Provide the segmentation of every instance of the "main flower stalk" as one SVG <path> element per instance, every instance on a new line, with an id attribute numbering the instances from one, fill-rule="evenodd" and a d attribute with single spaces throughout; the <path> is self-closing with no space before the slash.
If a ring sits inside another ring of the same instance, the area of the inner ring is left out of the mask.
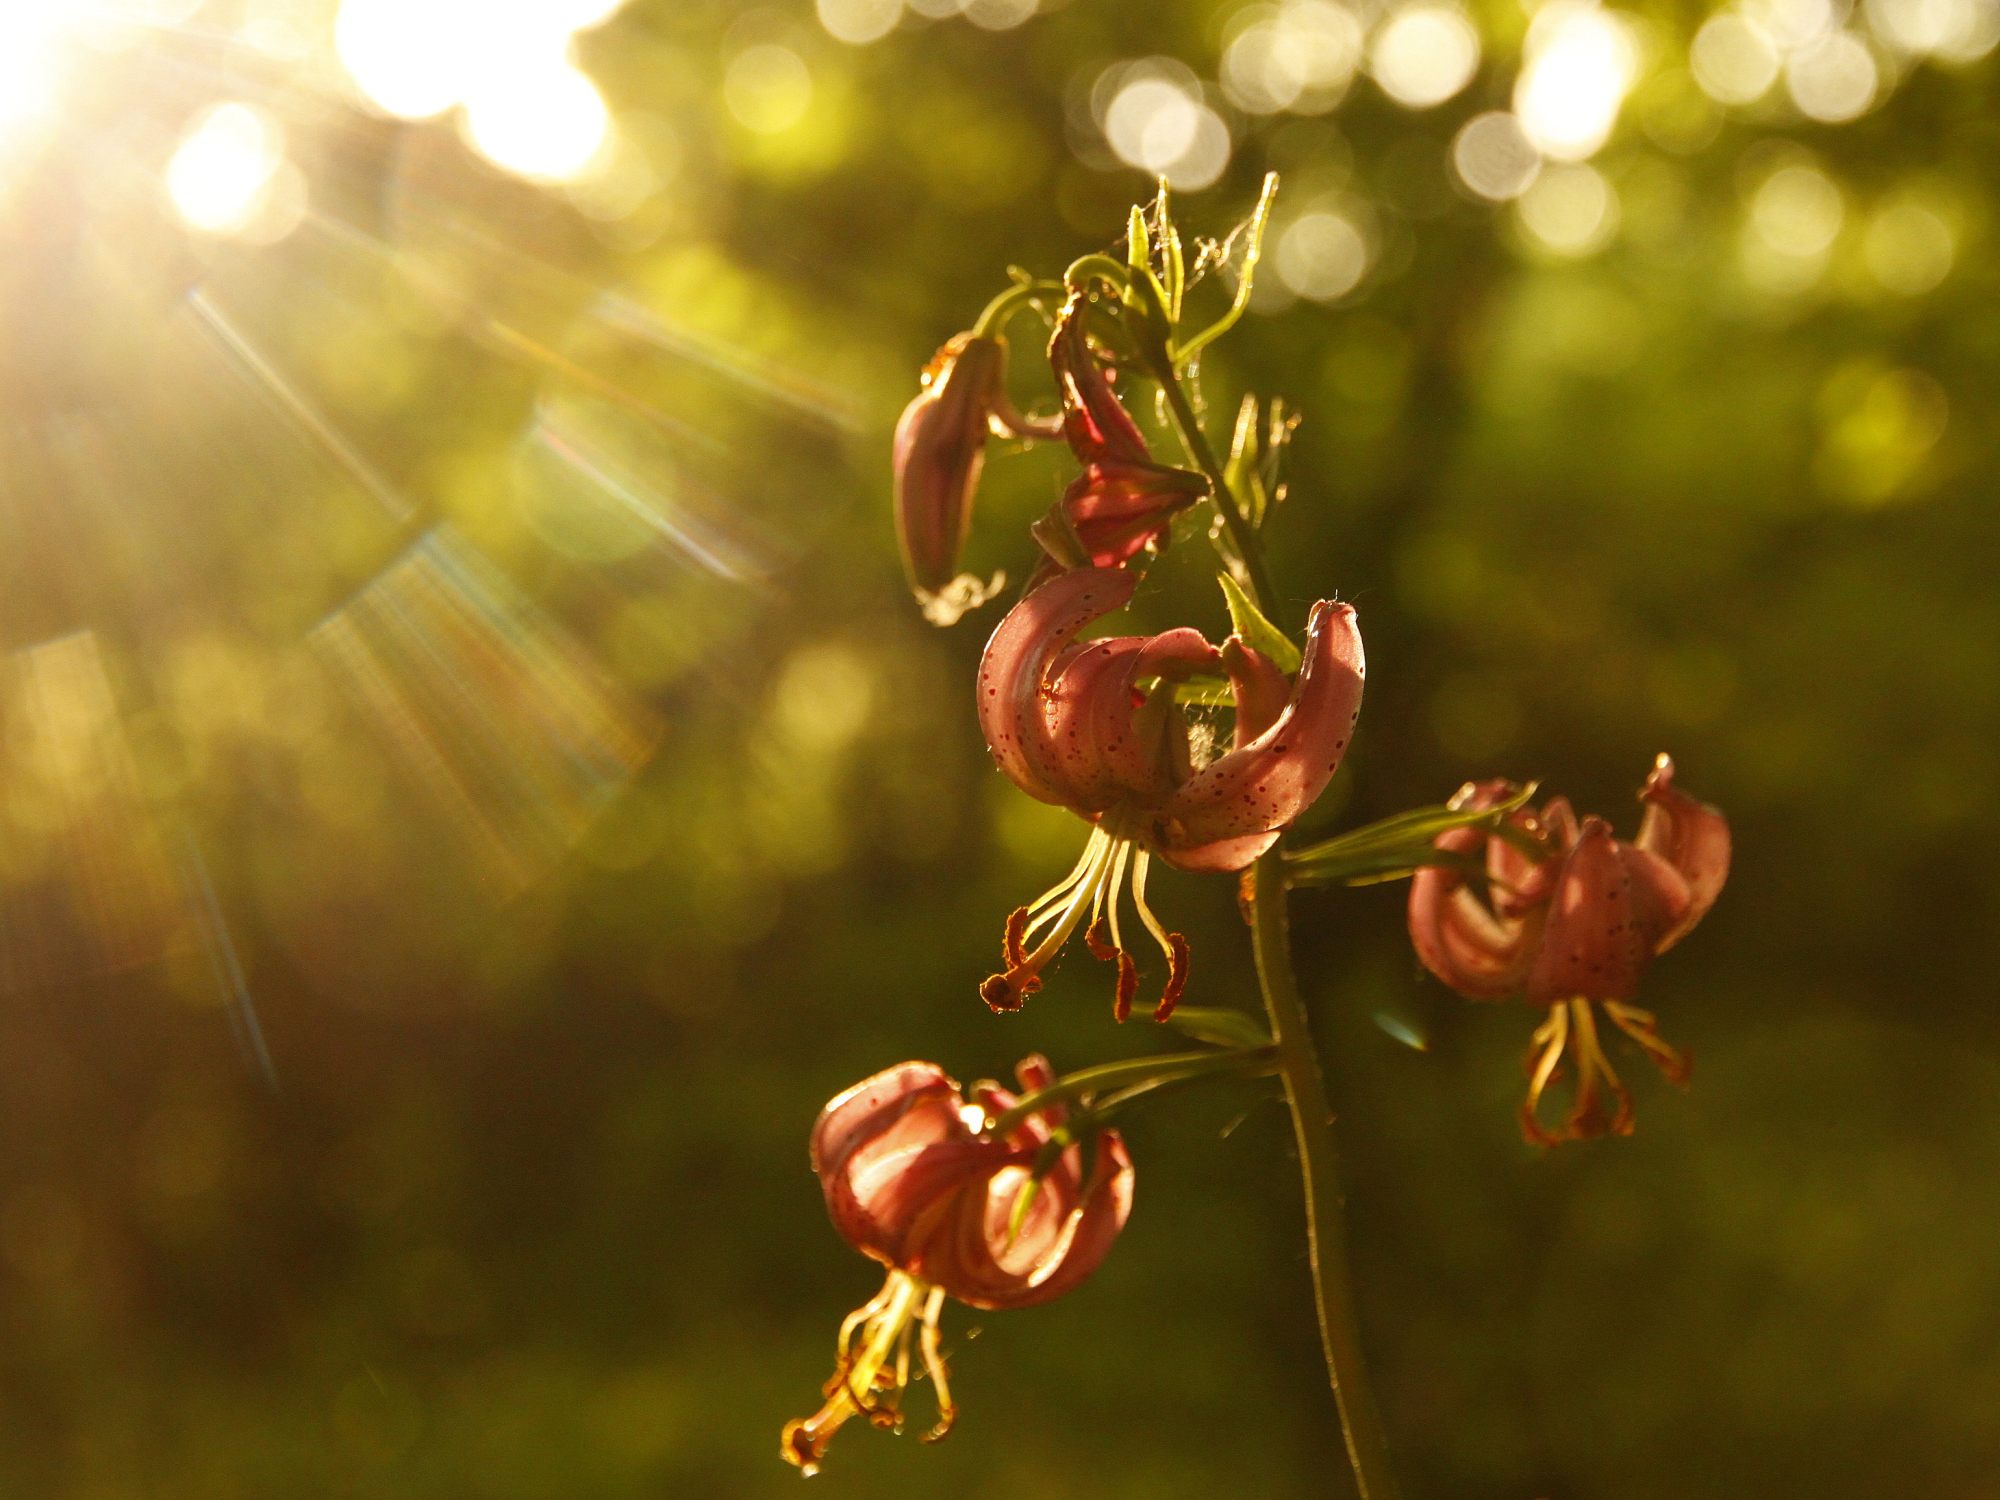
<path id="1" fill-rule="evenodd" d="M 1394 1500 L 1398 1494 L 1382 1425 L 1360 1343 L 1341 1225 L 1342 1202 L 1337 1145 L 1321 1067 L 1291 959 L 1282 844 L 1264 854 L 1253 869 L 1251 915 L 1256 968 L 1277 1051 L 1277 1063 L 1293 1122 L 1304 1191 L 1308 1246 L 1323 1350 L 1340 1415 L 1350 1461 L 1362 1500 Z"/>
<path id="2" fill-rule="evenodd" d="M 1345 1251 L 1337 1144 L 1323 1073 L 1295 973 L 1290 944 L 1282 838 L 1256 861 L 1250 887 L 1250 914 L 1256 967 L 1297 1143 L 1306 1213 L 1308 1248 L 1323 1350 L 1358 1491 L 1364 1500 L 1397 1500 L 1398 1493 L 1381 1420 L 1361 1347 Z M 1165 393 L 1168 409 L 1188 456 L 1210 482 L 1215 503 L 1244 566 L 1246 584 L 1258 608 L 1271 618 L 1275 605 L 1260 538 L 1235 495 L 1170 357 L 1148 360 Z"/>

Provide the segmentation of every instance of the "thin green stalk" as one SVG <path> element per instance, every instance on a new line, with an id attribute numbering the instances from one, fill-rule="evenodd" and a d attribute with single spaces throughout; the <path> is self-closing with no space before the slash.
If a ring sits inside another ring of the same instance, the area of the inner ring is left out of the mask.
<path id="1" fill-rule="evenodd" d="M 1341 1225 L 1342 1196 L 1335 1136 L 1322 1071 L 1292 964 L 1286 906 L 1286 875 L 1282 838 L 1254 866 L 1251 919 L 1256 966 L 1296 1136 L 1306 1211 L 1308 1248 L 1323 1348 L 1357 1488 L 1363 1500 L 1395 1500 L 1398 1494 L 1382 1425 L 1359 1339 Z M 1259 535 L 1250 526 L 1170 360 L 1158 374 L 1183 445 L 1213 486 L 1213 497 L 1241 560 L 1253 598 L 1268 618 L 1275 604 Z"/>
<path id="2" fill-rule="evenodd" d="M 1304 1187 L 1308 1248 L 1323 1347 L 1357 1487 L 1364 1500 L 1395 1500 L 1398 1492 L 1358 1333 L 1340 1221 L 1343 1200 L 1331 1109 L 1292 963 L 1286 909 L 1286 881 L 1281 847 L 1274 846 L 1253 867 L 1252 928 L 1257 973 L 1278 1050 L 1278 1064 L 1291 1112 Z"/>
<path id="3" fill-rule="evenodd" d="M 1202 349 L 1234 327 L 1248 306 L 1270 212 L 1278 186 L 1278 173 L 1272 172 L 1266 175 L 1252 217 L 1246 226 L 1243 262 L 1240 268 L 1237 291 L 1229 307 L 1219 319 L 1184 345 L 1173 349 L 1172 355 L 1176 368 L 1187 369 Z M 1173 310 L 1176 320 L 1179 315 L 1178 297 Z"/>
<path id="4" fill-rule="evenodd" d="M 1229 484 L 1223 468 L 1169 359 L 1164 367 L 1155 369 L 1168 403 L 1170 413 L 1187 454 L 1210 483 L 1213 501 L 1222 517 L 1246 576 L 1243 580 L 1261 610 L 1269 617 L 1275 606 L 1275 598 L 1259 540 Z"/>
<path id="5" fill-rule="evenodd" d="M 993 297 L 977 318 L 971 331 L 975 337 L 996 337 L 1006 322 L 1023 309 L 1043 297 L 1062 294 L 1063 284 L 1047 281 L 1018 282 Z"/>

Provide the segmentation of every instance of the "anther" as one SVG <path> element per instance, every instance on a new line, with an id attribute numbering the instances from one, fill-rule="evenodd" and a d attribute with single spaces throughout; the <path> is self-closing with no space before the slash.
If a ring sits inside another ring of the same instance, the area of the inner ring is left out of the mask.
<path id="1" fill-rule="evenodd" d="M 1188 979 L 1191 963 L 1191 950 L 1186 936 L 1171 931 L 1168 935 L 1169 971 L 1163 991 L 1154 1012 L 1155 1022 L 1163 1022 L 1169 1018 L 1183 995 Z"/>

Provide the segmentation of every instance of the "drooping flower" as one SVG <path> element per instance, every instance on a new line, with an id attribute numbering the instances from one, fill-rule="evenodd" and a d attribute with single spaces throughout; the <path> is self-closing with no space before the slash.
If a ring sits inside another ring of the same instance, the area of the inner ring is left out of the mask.
<path id="1" fill-rule="evenodd" d="M 809 1475 L 817 1470 L 835 1430 L 859 1414 L 878 1427 L 899 1430 L 914 1352 L 933 1383 L 940 1418 L 924 1440 L 942 1438 L 954 1419 L 938 1323 L 947 1296 L 978 1309 L 1014 1309 L 1052 1300 L 1079 1285 L 1100 1264 L 1130 1215 L 1134 1165 L 1117 1131 L 1096 1132 L 1093 1152 L 1069 1135 L 1067 1109 L 1057 1103 L 1034 1111 L 1000 1134 L 989 1129 L 1020 1101 L 995 1083 L 976 1084 L 968 1105 L 958 1085 L 933 1064 L 913 1061 L 885 1070 L 829 1101 L 811 1133 L 811 1155 L 834 1226 L 856 1249 L 889 1267 L 883 1290 L 844 1321 L 838 1338 L 835 1369 L 819 1412 L 785 1426 L 780 1454 Z M 1030 1055 L 1015 1070 L 1023 1092 L 1032 1094 L 1056 1081 L 1045 1058 Z"/>
<path id="2" fill-rule="evenodd" d="M 1117 964 L 1116 1012 L 1123 1020 L 1136 994 L 1139 974 L 1121 933 L 1119 909 L 1128 874 L 1137 916 L 1167 957 L 1168 973 L 1155 1018 L 1169 1014 L 1186 984 L 1189 954 L 1184 936 L 1166 931 L 1146 901 L 1147 876 L 1153 856 L 1189 871 L 1235 871 L 1250 865 L 1317 798 L 1340 763 L 1359 711 L 1365 668 L 1353 608 L 1322 600 L 1310 612 L 1302 668 L 1294 683 L 1265 655 L 1233 635 L 1220 649 L 1186 626 L 1153 636 L 1117 636 L 1076 644 L 1081 628 L 1129 601 L 1137 580 L 1126 570 L 1081 569 L 1056 576 L 1016 605 L 993 632 L 978 673 L 978 708 L 983 732 L 1000 768 L 1027 794 L 1075 812 L 1094 826 L 1076 865 L 1061 882 L 1007 919 L 1003 971 L 985 980 L 980 993 L 995 1010 L 1015 1010 L 1041 983 L 1040 972 L 1080 925 L 1095 956 Z M 1195 752 L 1176 687 L 1200 673 L 1227 676 L 1235 711 L 1233 744 L 1204 762 Z"/>
<path id="3" fill-rule="evenodd" d="M 953 624 L 962 613 L 990 598 L 994 586 L 959 572 L 958 563 L 970 523 L 988 435 L 1048 438 L 1063 435 L 1059 426 L 1027 420 L 1014 407 L 1005 389 L 1008 346 L 1003 338 L 962 332 L 943 345 L 921 375 L 922 388 L 904 409 L 895 432 L 893 454 L 895 519 L 907 576 L 927 617 L 940 624 Z"/>
<path id="4" fill-rule="evenodd" d="M 1060 503 L 1066 520 L 1094 567 L 1117 566 L 1161 545 L 1173 518 L 1208 494 L 1208 484 L 1201 474 L 1156 463 L 1143 435 L 1116 395 L 1103 364 L 1092 350 L 1084 327 L 1088 297 L 1074 291 L 1058 314 L 1049 352 L 1062 397 L 1064 434 L 1085 469 L 1067 489 Z"/>
<path id="5" fill-rule="evenodd" d="M 1646 967 L 1701 921 L 1728 877 L 1731 845 L 1725 816 L 1674 787 L 1674 763 L 1663 753 L 1639 795 L 1646 808 L 1635 839 L 1619 841 L 1602 818 L 1577 819 L 1566 798 L 1508 814 L 1499 830 L 1477 825 L 1442 834 L 1435 845 L 1457 859 L 1416 873 L 1409 896 L 1409 924 L 1416 953 L 1428 970 L 1467 998 L 1493 1000 L 1517 995 L 1548 1014 L 1534 1034 L 1526 1060 L 1530 1082 L 1520 1121 L 1528 1140 L 1538 1144 L 1632 1130 L 1633 1111 L 1629 1092 L 1603 1051 L 1595 1008 L 1642 1049 L 1672 1082 L 1686 1082 L 1691 1059 L 1658 1037 L 1655 1016 L 1631 1003 Z M 1538 1104 L 1568 1053 L 1578 1070 L 1573 1107 L 1557 1130 L 1542 1127 Z M 1452 802 L 1458 808 L 1498 807 L 1519 790 L 1509 782 L 1468 783 Z M 1467 880 L 1465 861 L 1484 864 L 1483 890 Z"/>

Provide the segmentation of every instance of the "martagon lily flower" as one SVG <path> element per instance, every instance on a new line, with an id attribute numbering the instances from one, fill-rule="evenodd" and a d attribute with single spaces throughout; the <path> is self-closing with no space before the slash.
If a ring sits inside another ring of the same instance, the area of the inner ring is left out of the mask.
<path id="1" fill-rule="evenodd" d="M 1409 895 L 1409 925 L 1417 956 L 1432 973 L 1469 999 L 1520 998 L 1548 1012 L 1526 1055 L 1530 1089 L 1520 1115 L 1524 1134 L 1536 1145 L 1633 1130 L 1631 1095 L 1602 1049 L 1595 1007 L 1645 1052 L 1671 1082 L 1684 1083 L 1692 1070 L 1689 1056 L 1659 1038 L 1653 1014 L 1630 1003 L 1648 964 L 1687 934 L 1713 905 L 1727 878 L 1732 844 L 1725 816 L 1674 787 L 1674 763 L 1663 753 L 1640 794 L 1646 812 L 1632 842 L 1618 840 L 1601 817 L 1578 818 L 1563 797 L 1506 815 L 1504 830 L 1468 826 L 1440 835 L 1435 846 L 1457 859 L 1417 872 Z M 1573 1108 L 1557 1130 L 1545 1129 L 1537 1118 L 1540 1101 L 1568 1052 L 1578 1068 Z M 1469 810 L 1502 805 L 1520 791 L 1508 781 L 1487 781 L 1464 786 L 1451 805 Z M 1467 882 L 1465 861 L 1484 864 L 1484 895 Z"/>
<path id="2" fill-rule="evenodd" d="M 878 1427 L 899 1431 L 914 1352 L 933 1383 L 940 1418 L 924 1439 L 931 1442 L 947 1433 L 955 1416 L 940 1344 L 939 1319 L 947 1296 L 978 1309 L 1015 1309 L 1049 1301 L 1075 1288 L 1098 1267 L 1130 1215 L 1134 1165 L 1117 1131 L 1096 1132 L 1093 1153 L 1069 1136 L 1067 1109 L 1057 1104 L 1033 1111 L 1003 1134 L 982 1133 L 1020 1101 L 994 1083 L 976 1084 L 970 1105 L 955 1082 L 934 1064 L 914 1060 L 883 1071 L 831 1100 L 811 1133 L 811 1154 L 834 1226 L 853 1247 L 890 1268 L 881 1292 L 844 1320 L 837 1343 L 836 1366 L 819 1412 L 784 1427 L 780 1455 L 809 1475 L 817 1471 L 834 1431 L 859 1414 Z M 1030 1055 L 1016 1069 L 1022 1090 L 1033 1093 L 1056 1081 L 1046 1058 Z"/>
<path id="3" fill-rule="evenodd" d="M 922 388 L 904 409 L 895 431 L 893 453 L 895 519 L 906 573 L 927 618 L 946 626 L 990 597 L 995 586 L 958 572 L 959 559 L 970 525 L 988 435 L 1045 438 L 1064 435 L 1058 424 L 1031 421 L 1016 411 L 1005 390 L 1008 345 L 1001 337 L 962 332 L 943 345 L 921 375 Z"/>
<path id="4" fill-rule="evenodd" d="M 1147 872 L 1155 854 L 1178 869 L 1201 872 L 1235 871 L 1252 863 L 1315 801 L 1339 765 L 1359 713 L 1365 664 L 1353 608 L 1322 600 L 1310 612 L 1302 669 L 1292 684 L 1271 659 L 1234 635 L 1218 649 L 1193 628 L 1075 643 L 1081 628 L 1129 601 L 1137 580 L 1126 570 L 1079 569 L 1053 578 L 1015 605 L 984 649 L 977 686 L 981 728 L 1000 768 L 1028 795 L 1070 809 L 1093 826 L 1081 856 L 1066 878 L 1007 919 L 1003 971 L 985 980 L 980 994 L 995 1010 L 1013 1010 L 1041 985 L 1040 972 L 1081 925 L 1094 955 L 1117 964 L 1115 1013 L 1129 1015 L 1139 975 L 1121 932 L 1119 910 L 1128 875 L 1136 914 L 1167 958 L 1168 974 L 1154 1016 L 1165 1020 L 1186 985 L 1190 953 L 1184 936 L 1166 930 L 1146 901 Z M 1175 686 L 1197 674 L 1227 675 L 1236 714 L 1232 745 L 1209 759 L 1197 753 Z"/>
<path id="5" fill-rule="evenodd" d="M 1208 494 L 1208 483 L 1201 474 L 1156 463 L 1141 432 L 1113 391 L 1105 366 L 1090 347 L 1085 326 L 1089 298 L 1074 291 L 1058 314 L 1049 352 L 1062 397 L 1064 434 L 1085 470 L 1067 489 L 1060 504 L 1067 523 L 1095 568 L 1117 566 L 1162 545 L 1172 519 Z"/>

